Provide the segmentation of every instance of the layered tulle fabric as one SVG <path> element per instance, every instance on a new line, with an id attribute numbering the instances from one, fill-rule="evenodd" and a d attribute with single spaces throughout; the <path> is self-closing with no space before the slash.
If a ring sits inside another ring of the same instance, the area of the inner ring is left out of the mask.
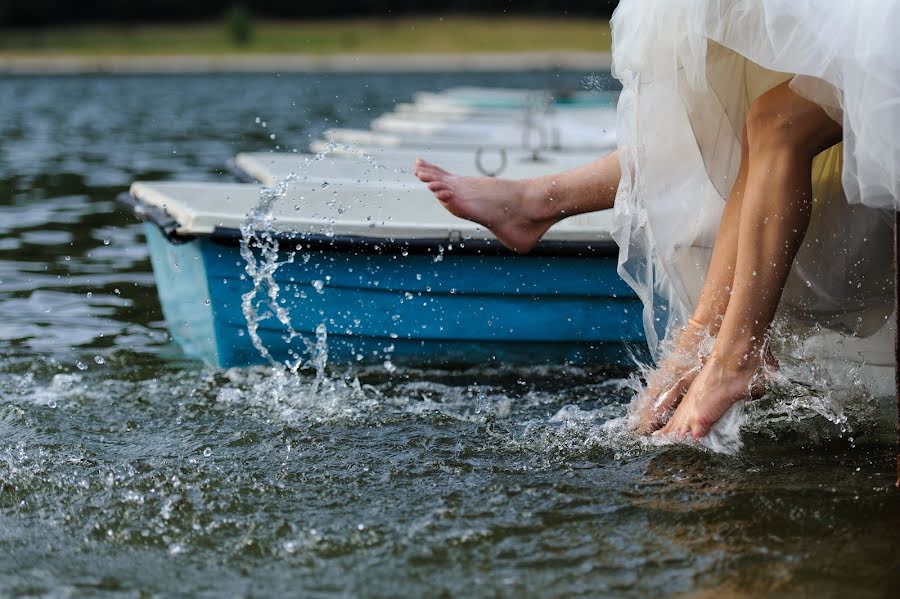
<path id="1" fill-rule="evenodd" d="M 645 304 L 645 324 L 652 350 L 672 327 L 685 323 L 703 283 L 724 202 L 738 171 L 744 122 L 753 99 L 787 80 L 797 93 L 814 101 L 843 126 L 844 142 L 816 158 L 813 179 L 814 199 L 811 225 L 791 273 L 782 303 L 782 315 L 800 321 L 813 322 L 862 336 L 877 330 L 891 311 L 892 210 L 900 204 L 900 38 L 894 30 L 900 23 L 900 0 L 622 0 L 613 18 L 613 74 L 623 83 L 617 127 L 623 175 L 616 203 L 617 240 L 620 246 L 620 273 L 640 294 Z"/>

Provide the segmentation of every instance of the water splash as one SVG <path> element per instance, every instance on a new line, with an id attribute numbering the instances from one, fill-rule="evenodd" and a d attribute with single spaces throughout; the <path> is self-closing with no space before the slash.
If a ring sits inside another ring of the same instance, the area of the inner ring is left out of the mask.
<path id="1" fill-rule="evenodd" d="M 245 273 L 252 285 L 251 289 L 242 295 L 241 309 L 247 324 L 247 332 L 254 347 L 274 370 L 286 369 L 292 375 L 304 368 L 312 368 L 317 374 L 317 385 L 326 378 L 327 358 L 327 329 L 324 321 L 317 326 L 314 340 L 308 339 L 294 327 L 289 309 L 282 301 L 282 290 L 275 276 L 281 267 L 295 262 L 300 245 L 282 254 L 276 214 L 277 205 L 286 198 L 295 184 L 310 180 L 307 172 L 311 165 L 322 161 L 332 153 L 348 150 L 340 144 L 330 143 L 323 150 L 304 159 L 298 167 L 271 187 L 261 188 L 259 202 L 246 216 L 241 226 L 240 254 L 245 262 Z M 282 339 L 288 346 L 289 359 L 279 363 L 266 346 L 260 334 L 260 322 L 273 317 L 284 331 Z M 343 214 L 347 208 L 338 205 L 338 192 L 331 190 L 332 182 L 322 180 L 313 191 L 332 193 L 325 204 L 332 213 Z M 319 234 L 334 237 L 334 218 L 324 218 Z M 365 153 L 352 154 L 365 161 L 371 168 L 384 169 L 373 156 Z M 324 293 L 325 281 L 314 281 L 313 286 L 317 293 Z M 304 263 L 311 259 L 308 253 L 300 256 Z M 293 208 L 301 212 L 305 207 L 299 203 Z M 298 339 L 302 347 L 291 346 Z M 297 199 L 302 202 L 304 195 Z"/>
<path id="2" fill-rule="evenodd" d="M 778 431 L 800 425 L 818 416 L 834 426 L 828 433 L 853 443 L 855 432 L 875 423 L 877 418 L 878 401 L 862 373 L 864 365 L 845 361 L 839 369 L 832 368 L 807 350 L 804 342 L 819 331 L 805 331 L 801 334 L 791 330 L 780 320 L 772 328 L 769 339 L 778 358 L 777 366 L 763 359 L 763 367 L 753 381 L 764 381 L 764 395 L 759 399 L 736 402 L 701 440 L 688 442 L 717 453 L 737 454 L 743 446 L 742 434 L 751 433 L 777 437 Z M 609 428 L 622 432 L 632 431 L 636 428 L 640 412 L 648 406 L 647 389 L 644 382 L 655 370 L 651 365 L 638 363 L 640 372 L 627 381 L 634 393 L 627 415 L 606 423 Z M 707 332 L 694 352 L 680 352 L 671 339 L 664 340 L 661 352 L 662 358 L 678 366 L 675 372 L 683 372 L 685 368 L 696 368 L 712 349 L 716 338 Z M 655 444 L 681 443 L 685 441 L 662 437 L 651 442 Z"/>
<path id="3" fill-rule="evenodd" d="M 288 344 L 301 335 L 293 328 L 288 310 L 278 303 L 280 287 L 275 278 L 275 274 L 282 264 L 279 260 L 279 241 L 275 229 L 274 207 L 278 201 L 286 195 L 292 183 L 300 179 L 304 170 L 312 163 L 320 161 L 327 155 L 327 151 L 318 153 L 306 159 L 299 169 L 288 174 L 273 187 L 261 189 L 259 203 L 247 215 L 241 227 L 240 253 L 245 262 L 245 270 L 252 283 L 251 290 L 242 295 L 242 312 L 245 318 L 251 341 L 259 353 L 273 366 L 282 366 L 273 357 L 262 341 L 258 331 L 260 321 L 273 315 L 287 331 L 285 340 Z M 285 366 L 293 370 L 299 369 L 300 361 Z M 292 263 L 295 255 L 291 252 L 285 263 Z M 260 304 L 264 305 L 267 311 L 260 312 Z M 260 296 L 265 298 L 261 301 L 256 300 Z M 254 250 L 259 253 L 259 261 Z"/>

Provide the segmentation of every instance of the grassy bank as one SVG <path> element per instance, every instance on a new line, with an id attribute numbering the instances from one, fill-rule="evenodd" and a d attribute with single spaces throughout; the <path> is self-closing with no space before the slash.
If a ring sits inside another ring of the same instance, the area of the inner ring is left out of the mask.
<path id="1" fill-rule="evenodd" d="M 609 50 L 610 40 L 609 24 L 605 20 L 492 17 L 423 17 L 385 20 L 357 19 L 334 21 L 258 21 L 251 24 L 249 42 L 237 44 L 225 23 L 120 26 L 104 25 L 30 29 L 0 30 L 0 54 L 12 56 L 83 55 L 122 55 L 300 53 L 323 55 L 338 53 L 449 53 L 565 50 L 605 52 Z"/>

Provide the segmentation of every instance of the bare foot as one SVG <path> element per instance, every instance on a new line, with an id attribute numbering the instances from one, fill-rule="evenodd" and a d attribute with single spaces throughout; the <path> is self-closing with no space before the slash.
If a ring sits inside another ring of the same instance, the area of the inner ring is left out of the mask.
<path id="1" fill-rule="evenodd" d="M 706 328 L 693 320 L 689 324 L 675 335 L 673 342 L 658 366 L 647 377 L 647 385 L 638 400 L 636 411 L 636 433 L 641 434 L 649 434 L 663 426 L 667 421 L 700 371 L 706 354 L 705 343 L 710 338 Z"/>
<path id="2" fill-rule="evenodd" d="M 635 430 L 639 434 L 649 434 L 663 427 L 673 415 L 695 380 L 701 373 L 711 348 L 711 343 L 714 339 L 707 327 L 692 319 L 686 327 L 677 333 L 672 344 L 657 368 L 647 376 L 647 386 L 639 398 L 635 412 L 636 416 Z M 778 361 L 767 345 L 763 354 L 766 371 L 770 373 L 779 369 Z M 764 379 L 757 376 L 752 392 L 762 395 Z"/>
<path id="3" fill-rule="evenodd" d="M 414 175 L 427 184 L 429 189 L 448 211 L 457 216 L 480 224 L 489 229 L 503 245 L 519 253 L 526 253 L 532 249 L 547 230 L 560 219 L 548 213 L 545 200 L 548 194 L 536 180 L 511 180 L 486 177 L 472 177 L 456 175 L 418 158 L 415 164 Z"/>
<path id="4" fill-rule="evenodd" d="M 761 359 L 757 357 L 744 357 L 737 366 L 713 353 L 707 361 L 668 423 L 653 435 L 673 435 L 679 438 L 684 438 L 690 435 L 695 439 L 699 439 L 706 435 L 709 430 L 728 410 L 736 402 L 750 398 L 761 393 L 762 389 L 759 373 Z"/>

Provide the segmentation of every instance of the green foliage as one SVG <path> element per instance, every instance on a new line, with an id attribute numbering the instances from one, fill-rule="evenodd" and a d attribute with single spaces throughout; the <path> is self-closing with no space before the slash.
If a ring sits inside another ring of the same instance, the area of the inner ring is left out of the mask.
<path id="1" fill-rule="evenodd" d="M 328 54 L 337 52 L 380 53 L 563 51 L 567 50 L 609 52 L 610 34 L 608 20 L 582 17 L 562 19 L 533 16 L 447 16 L 400 17 L 391 19 L 349 18 L 326 20 L 268 20 L 253 18 L 251 39 L 246 45 L 238 46 L 228 32 L 223 18 L 216 22 L 117 25 L 113 24 L 79 24 L 67 26 L 0 29 L 0 54 L 89 55 L 130 55 L 268 53 L 297 53 Z"/>
<path id="2" fill-rule="evenodd" d="M 229 38 L 234 46 L 245 46 L 249 44 L 252 39 L 253 33 L 253 19 L 249 10 L 242 3 L 234 3 L 225 15 L 225 24 Z"/>

